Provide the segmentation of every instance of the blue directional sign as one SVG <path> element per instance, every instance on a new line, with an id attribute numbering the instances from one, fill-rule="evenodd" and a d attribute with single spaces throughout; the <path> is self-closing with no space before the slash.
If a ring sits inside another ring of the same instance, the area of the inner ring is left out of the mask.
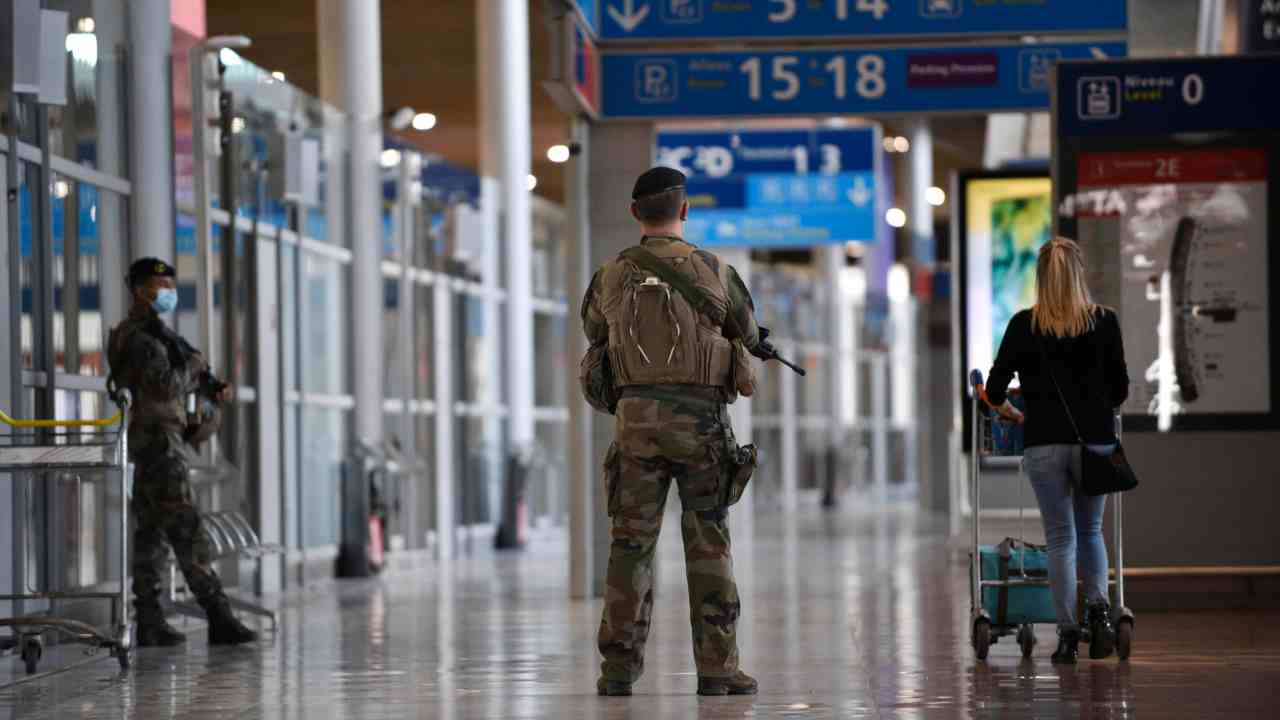
<path id="1" fill-rule="evenodd" d="M 1116 57 L 1127 53 L 1124 42 L 910 48 L 741 52 L 611 53 L 602 58 L 603 117 L 610 118 L 704 117 L 731 116 L 1021 111 L 1045 110 L 1049 107 L 1050 70 L 1058 60 Z"/>
<path id="2" fill-rule="evenodd" d="M 1127 28 L 1126 0 L 935 0 L 600 0 L 599 7 L 591 7 L 591 0 L 576 0 L 581 8 L 598 16 L 601 40 L 645 40 L 819 38 L 857 39 L 895 37 L 1121 32 Z"/>
<path id="3" fill-rule="evenodd" d="M 874 147 L 879 143 L 877 129 L 864 127 L 841 130 L 757 130 L 733 132 L 672 132 L 659 134 L 659 164 L 680 169 L 688 175 L 691 210 L 685 233 L 692 243 L 709 246 L 768 247 L 802 247 L 839 242 L 874 242 L 877 213 Z"/>
<path id="4" fill-rule="evenodd" d="M 1056 109 L 1058 135 L 1065 137 L 1114 136 L 1150 136 L 1180 133 L 1233 131 L 1271 131 L 1280 127 L 1280 64 L 1275 56 L 1210 57 L 1082 63 L 1065 63 L 1057 68 Z"/>
<path id="5" fill-rule="evenodd" d="M 582 17 L 587 27 L 593 35 L 598 36 L 600 31 L 599 20 L 599 7 L 598 0 L 571 0 L 574 6 Z"/>

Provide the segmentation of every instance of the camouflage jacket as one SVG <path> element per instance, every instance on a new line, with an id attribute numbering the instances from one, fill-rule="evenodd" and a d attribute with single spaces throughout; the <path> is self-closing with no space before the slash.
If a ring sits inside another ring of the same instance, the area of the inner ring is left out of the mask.
<path id="1" fill-rule="evenodd" d="M 158 435 L 170 436 L 171 441 L 182 438 L 187 426 L 186 397 L 198 389 L 198 378 L 206 366 L 200 355 L 196 353 L 175 333 L 167 328 L 155 312 L 145 306 L 135 306 L 124 321 L 111 330 L 108 341 L 108 359 L 112 381 L 119 387 L 128 389 L 134 398 L 129 432 L 131 447 L 144 448 Z"/>
<path id="2" fill-rule="evenodd" d="M 693 254 L 719 278 L 728 300 L 725 320 L 720 332 L 729 340 L 741 340 L 747 350 L 754 349 L 759 342 L 759 331 L 754 316 L 754 305 L 750 293 L 734 268 L 706 250 L 694 249 Z M 583 329 L 590 345 L 608 344 L 610 336 L 608 321 L 604 311 L 603 301 L 608 279 L 617 275 L 611 272 L 624 260 L 616 259 L 600 267 L 594 275 L 582 302 L 582 314 Z M 643 246 L 664 255 L 661 249 L 673 243 L 686 245 L 685 241 L 662 237 L 648 237 L 641 240 Z"/>

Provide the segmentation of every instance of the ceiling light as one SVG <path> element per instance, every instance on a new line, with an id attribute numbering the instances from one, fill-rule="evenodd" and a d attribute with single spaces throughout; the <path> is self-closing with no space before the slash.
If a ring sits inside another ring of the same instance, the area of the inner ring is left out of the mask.
<path id="1" fill-rule="evenodd" d="M 382 151 L 380 159 L 382 167 L 387 168 L 391 168 L 397 166 L 401 160 L 401 155 L 400 151 L 394 148 L 389 148 Z"/>
<path id="2" fill-rule="evenodd" d="M 937 186 L 932 186 L 927 189 L 925 195 L 926 200 L 931 206 L 938 207 L 943 205 L 946 201 L 946 194 L 944 190 Z"/>
<path id="3" fill-rule="evenodd" d="M 883 148 L 885 151 L 891 153 L 895 152 L 894 143 L 894 137 L 890 136 L 884 138 L 882 142 Z"/>
<path id="4" fill-rule="evenodd" d="M 899 153 L 905 153 L 909 151 L 910 147 L 910 142 L 905 136 L 897 136 L 893 142 L 895 151 Z"/>
<path id="5" fill-rule="evenodd" d="M 235 51 L 230 48 L 224 47 L 219 52 L 219 59 L 224 66 L 230 67 L 240 65 L 242 61 L 240 57 Z"/>
<path id="6" fill-rule="evenodd" d="M 278 71 L 272 71 L 271 76 L 277 81 L 282 82 L 282 83 L 286 81 L 286 76 L 284 72 Z"/>
<path id="7" fill-rule="evenodd" d="M 907 217 L 905 212 L 901 208 L 893 207 L 887 210 L 885 217 L 887 223 L 894 228 L 901 228 L 905 226 Z"/>
<path id="8" fill-rule="evenodd" d="M 77 20 L 76 27 L 76 31 L 80 33 L 91 33 L 95 32 L 96 28 L 95 20 L 91 17 L 84 17 Z"/>
<path id="9" fill-rule="evenodd" d="M 433 113 L 421 112 L 414 115 L 412 122 L 412 126 L 415 130 L 422 131 L 428 131 L 435 127 L 437 123 L 437 117 Z"/>
<path id="10" fill-rule="evenodd" d="M 70 187 L 66 181 L 62 180 L 59 180 L 54 183 L 54 196 L 59 199 L 64 199 L 69 195 Z"/>
<path id="11" fill-rule="evenodd" d="M 549 147 L 547 151 L 547 156 L 550 161 L 556 163 L 565 163 L 569 158 L 571 153 L 567 145 L 560 144 Z"/>
<path id="12" fill-rule="evenodd" d="M 532 192 L 536 187 L 538 183 L 537 177 L 530 173 L 527 177 L 527 189 Z"/>
<path id="13" fill-rule="evenodd" d="M 246 125 L 245 121 L 243 117 L 233 117 L 231 124 L 231 130 L 233 134 L 237 134 L 243 131 Z"/>

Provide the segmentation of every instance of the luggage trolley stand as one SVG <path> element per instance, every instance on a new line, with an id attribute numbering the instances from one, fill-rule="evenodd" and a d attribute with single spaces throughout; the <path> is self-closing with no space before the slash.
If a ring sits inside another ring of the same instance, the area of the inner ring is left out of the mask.
<path id="1" fill-rule="evenodd" d="M 1018 589 L 1042 588 L 1047 593 L 1049 585 L 1047 573 L 1031 571 L 1023 561 L 1010 561 L 1007 577 L 984 577 L 980 544 L 981 470 L 1001 464 L 997 458 L 1015 462 L 1019 456 L 1010 454 L 1002 455 L 993 440 L 994 424 L 1005 422 L 984 401 L 982 372 L 976 369 L 971 371 L 969 380 L 973 393 L 973 413 L 971 457 L 971 501 L 973 517 L 973 539 L 971 561 L 971 641 L 977 658 L 984 661 L 991 647 L 1002 637 L 1015 635 L 1024 658 L 1030 658 L 1036 643 L 1033 624 L 1056 624 L 1056 618 L 1051 615 L 1021 618 L 1022 622 L 997 623 L 983 603 L 983 590 L 989 588 L 1001 588 L 1011 594 Z M 1115 493 L 1112 498 L 1114 505 L 1114 548 L 1115 562 L 1114 579 L 1109 582 L 1114 586 L 1113 622 L 1116 633 L 1116 650 L 1118 658 L 1124 661 L 1130 657 L 1135 619 L 1134 614 L 1125 606 L 1122 493 Z M 1026 542 L 1020 537 L 1011 547 L 1011 555 L 1025 555 Z M 1088 628 L 1082 628 L 1083 639 L 1088 640 Z M 1116 417 L 1117 437 L 1120 432 L 1120 419 Z"/>
<path id="2" fill-rule="evenodd" d="M 9 434 L 0 434 L 0 472 L 31 475 L 35 481 L 45 480 L 55 471 L 119 471 L 121 504 L 119 517 L 121 580 L 119 592 L 34 591 L 24 594 L 0 595 L 0 600 L 15 601 L 31 600 L 104 599 L 112 603 L 113 626 L 101 630 L 85 622 L 42 614 L 0 619 L 0 627 L 11 628 L 12 636 L 0 638 L 0 655 L 17 648 L 28 674 L 35 674 L 44 649 L 43 633 L 56 630 L 72 642 L 108 651 L 125 671 L 131 666 L 132 630 L 129 619 L 129 586 L 127 440 L 128 397 L 112 397 L 122 410 L 113 417 L 103 420 L 14 420 L 0 410 L 0 425 L 8 426 Z M 15 590 L 22 590 L 22 580 L 15 580 Z"/>

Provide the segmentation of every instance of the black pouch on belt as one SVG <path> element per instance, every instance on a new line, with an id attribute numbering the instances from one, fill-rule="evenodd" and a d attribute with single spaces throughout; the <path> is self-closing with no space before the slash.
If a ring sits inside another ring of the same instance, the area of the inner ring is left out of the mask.
<path id="1" fill-rule="evenodd" d="M 729 470 L 729 481 L 724 490 L 722 506 L 726 508 L 735 504 L 740 500 L 758 464 L 758 452 L 754 443 L 743 446 L 737 446 Z"/>

